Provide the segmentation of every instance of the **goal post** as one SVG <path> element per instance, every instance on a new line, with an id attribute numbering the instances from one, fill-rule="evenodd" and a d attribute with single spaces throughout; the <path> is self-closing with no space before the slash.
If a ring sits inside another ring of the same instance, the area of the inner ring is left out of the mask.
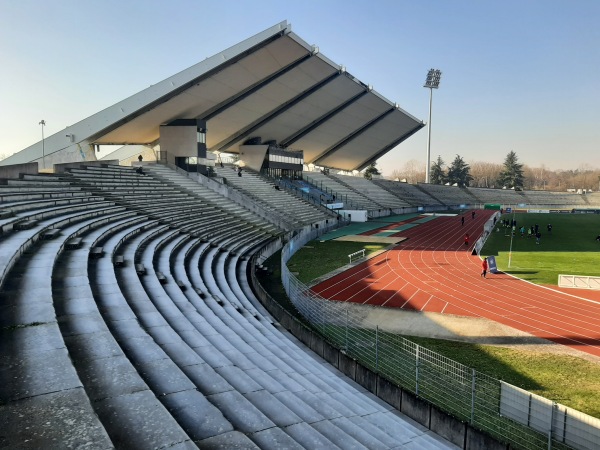
<path id="1" fill-rule="evenodd" d="M 350 254 L 348 255 L 349 259 L 349 264 L 353 263 L 352 262 L 365 257 L 365 249 L 362 249 L 358 251 Z"/>

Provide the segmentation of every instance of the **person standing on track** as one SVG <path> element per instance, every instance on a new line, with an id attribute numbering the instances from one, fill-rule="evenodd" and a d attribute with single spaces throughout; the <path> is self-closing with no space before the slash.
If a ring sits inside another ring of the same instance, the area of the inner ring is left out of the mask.
<path id="1" fill-rule="evenodd" d="M 466 233 L 464 238 L 464 242 L 465 246 L 468 246 L 469 244 L 469 235 L 470 234 Z"/>
<path id="2" fill-rule="evenodd" d="M 484 258 L 482 262 L 482 271 L 480 276 L 484 278 L 486 278 L 486 277 L 488 266 L 487 258 Z"/>
<path id="3" fill-rule="evenodd" d="M 476 212 L 473 210 L 471 213 L 472 219 L 475 219 Z"/>
<path id="4" fill-rule="evenodd" d="M 461 226 L 464 226 L 465 219 L 463 215 L 461 218 Z"/>

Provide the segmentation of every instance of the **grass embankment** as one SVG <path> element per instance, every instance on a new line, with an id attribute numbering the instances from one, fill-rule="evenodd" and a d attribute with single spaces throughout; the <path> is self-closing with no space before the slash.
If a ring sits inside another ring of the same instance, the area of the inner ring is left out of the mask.
<path id="1" fill-rule="evenodd" d="M 550 353 L 409 336 L 403 336 L 416 343 L 484 373 L 596 417 L 600 417 L 600 365 L 578 357 Z M 597 264 L 600 243 L 594 240 L 600 232 L 600 215 L 514 214 L 518 227 L 539 224 L 542 234 L 541 244 L 535 244 L 535 238 L 521 238 L 519 232 L 513 239 L 511 268 L 507 268 L 510 236 L 506 236 L 503 228 L 493 233 L 482 251 L 482 255 L 495 255 L 500 269 L 530 281 L 542 284 L 556 284 L 558 273 L 600 276 L 600 269 Z M 334 241 L 321 242 L 313 241 L 295 254 L 288 264 L 291 271 L 298 273 L 297 278 L 306 283 L 348 264 L 348 254 L 363 248 L 369 253 L 383 248 L 369 248 L 372 244 Z M 279 258 L 272 258 L 266 263 L 278 274 Z M 276 275 L 271 281 L 265 284 L 274 286 L 281 283 Z M 549 222 L 553 225 L 552 235 L 548 234 L 546 227 Z M 512 219 L 514 215 L 504 217 Z"/>
<path id="2" fill-rule="evenodd" d="M 600 234 L 600 215 L 590 214 L 530 214 L 505 214 L 502 219 L 517 220 L 517 233 L 512 238 L 512 253 L 511 249 L 511 238 L 509 229 L 503 227 L 499 221 L 487 241 L 481 252 L 482 256 L 495 255 L 498 269 L 537 284 L 558 285 L 558 274 L 600 276 L 600 266 L 598 262 L 600 243 L 594 239 Z M 523 225 L 527 228 L 538 223 L 541 234 L 540 244 L 536 244 L 535 237 L 520 236 L 519 228 Z M 547 230 L 548 222 L 553 225 L 551 234 Z"/>
<path id="3" fill-rule="evenodd" d="M 483 373 L 593 416 L 600 418 L 600 364 L 582 358 L 539 351 L 533 351 L 433 339 L 428 338 L 405 336 L 407 339 Z"/>
<path id="4" fill-rule="evenodd" d="M 384 249 L 387 245 L 383 244 L 345 241 L 315 241 L 310 242 L 292 257 L 288 263 L 288 269 L 295 274 L 296 278 L 304 283 L 308 283 L 321 276 L 348 265 L 349 261 L 349 254 L 365 249 L 365 254 L 367 258 L 373 253 Z"/>

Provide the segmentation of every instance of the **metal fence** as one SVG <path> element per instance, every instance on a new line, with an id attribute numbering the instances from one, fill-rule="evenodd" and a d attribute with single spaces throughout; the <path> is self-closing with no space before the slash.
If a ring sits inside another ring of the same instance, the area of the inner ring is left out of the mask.
<path id="1" fill-rule="evenodd" d="M 313 230 L 297 234 L 282 250 L 281 259 L 282 282 L 289 298 L 298 310 L 325 339 L 373 371 L 451 414 L 514 448 L 533 449 L 600 449 L 600 424 L 599 420 L 483 374 L 397 335 L 379 330 L 378 326 L 368 321 L 364 309 L 357 309 L 346 303 L 325 300 L 313 292 L 289 271 L 286 264 L 293 254 L 305 244 L 329 230 Z"/>

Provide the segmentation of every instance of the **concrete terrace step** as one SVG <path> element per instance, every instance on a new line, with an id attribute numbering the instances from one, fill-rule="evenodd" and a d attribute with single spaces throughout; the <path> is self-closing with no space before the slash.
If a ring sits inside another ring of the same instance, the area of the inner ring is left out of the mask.
<path id="1" fill-rule="evenodd" d="M 245 171 L 242 177 L 238 177 L 233 169 L 229 168 L 217 168 L 216 170 L 219 175 L 228 179 L 227 183 L 247 194 L 256 200 L 256 202 L 262 205 L 268 205 L 272 211 L 275 211 L 284 217 L 293 217 L 296 224 L 306 224 L 332 217 L 328 213 L 324 212 L 310 203 L 303 200 L 282 190 L 276 190 L 274 184 L 264 179 L 257 174 L 249 171 Z"/>
<path id="2" fill-rule="evenodd" d="M 90 192 L 80 191 L 62 191 L 60 190 L 48 192 L 44 191 L 29 191 L 29 190 L 14 192 L 8 192 L 6 193 L 0 190 L 0 202 L 2 202 L 3 206 L 12 203 L 22 201 L 29 201 L 42 200 L 77 197 L 84 197 L 92 195 Z"/>
<path id="3" fill-rule="evenodd" d="M 369 413 L 384 412 L 391 410 L 390 405 L 382 406 L 377 406 L 368 408 L 368 403 L 363 403 L 367 409 L 361 411 L 356 409 L 358 404 L 362 404 L 347 393 L 342 393 L 340 393 L 338 397 L 342 402 L 329 400 L 318 400 L 306 393 L 302 394 L 305 402 L 307 401 L 312 404 L 311 409 L 315 411 L 315 412 L 320 409 L 320 414 L 330 418 L 340 417 L 341 411 L 345 411 L 345 408 L 351 405 L 354 405 L 354 414 Z M 312 379 L 316 386 L 311 384 L 306 385 L 304 382 L 295 389 L 305 393 L 304 389 L 313 389 L 319 392 L 319 390 L 323 388 L 323 384 L 320 389 L 318 386 L 319 380 L 324 378 L 317 376 L 313 376 Z M 331 377 L 331 384 L 324 389 L 334 391 L 339 385 L 339 381 L 338 376 L 328 372 L 329 377 Z M 284 369 L 284 373 L 288 373 L 288 376 L 299 377 L 294 371 L 300 369 L 300 366 L 294 365 L 295 369 L 291 367 Z M 334 410 L 330 409 L 323 409 L 323 404 L 336 404 L 337 406 Z M 302 360 L 302 358 L 299 359 L 294 355 L 293 359 L 288 360 L 290 364 L 293 360 L 296 365 L 298 360 Z M 301 373 L 305 373 L 304 377 L 308 375 L 306 371 L 306 367 L 303 362 Z M 297 394 L 293 402 L 289 405 L 291 408 L 293 404 L 298 404 Z M 195 259 L 190 262 L 190 267 L 196 267 Z M 249 330 L 245 328 L 243 335 L 246 336 L 249 334 Z M 302 376 L 294 379 L 301 382 Z M 377 405 L 381 404 L 380 400 L 375 400 Z M 281 363 L 281 359 L 273 359 L 279 363 Z M 278 377 L 277 380 L 282 380 L 286 377 Z M 239 314 L 233 313 L 233 316 L 239 317 Z M 275 342 L 280 343 L 280 339 L 276 339 Z M 236 344 L 236 347 L 241 347 L 240 344 Z M 259 334 L 264 337 L 264 332 Z M 215 274 L 215 278 L 217 278 L 218 274 Z M 210 301 L 206 303 L 210 306 Z M 215 309 L 220 309 L 216 305 Z M 204 275 L 203 280 L 207 279 Z M 345 400 L 346 405 L 342 404 Z M 225 307 L 223 311 L 228 310 Z M 284 355 L 289 355 L 284 352 Z M 393 439 L 388 438 L 388 441 Z M 422 430 L 417 432 L 421 433 Z"/>
<path id="4" fill-rule="evenodd" d="M 250 255 L 271 239 L 277 228 L 245 209 L 196 183 L 184 189 L 164 181 L 167 176 L 175 182 L 188 179 L 169 169 L 148 167 L 149 176 L 140 179 L 157 181 L 154 193 L 140 180 L 124 190 L 140 197 L 137 203 L 125 194 L 122 201 L 95 202 L 96 207 L 67 211 L 56 205 L 34 217 L 37 222 L 32 229 L 7 234 L 1 243 L 11 256 L 0 255 L 8 279 L 0 296 L 0 320 L 7 323 L 0 333 L 14 332 L 14 336 L 0 341 L 0 354 L 8 364 L 0 372 L 0 417 L 11 435 L 0 442 L 14 448 L 33 435 L 32 447 L 81 446 L 86 444 L 101 448 L 394 448 L 404 444 L 418 448 L 451 448 L 446 442 L 432 440 L 429 433 L 332 368 L 273 322 L 253 295 L 245 277 Z M 131 176 L 131 167 L 89 167 L 80 174 L 82 189 L 98 191 L 92 184 Z M 295 204 L 286 210 L 305 221 L 313 214 Z M 275 194 L 272 207 L 285 208 L 288 195 Z M 70 175 L 47 182 L 77 181 L 77 169 Z M 49 228 L 58 230 L 52 240 L 39 240 Z M 102 248 L 103 257 L 90 258 L 91 248 Z M 169 202 L 157 191 L 174 190 Z M 25 243 L 36 252 L 21 253 Z M 60 408 L 47 410 L 47 405 L 56 405 Z M 79 245 L 68 245 L 76 237 Z"/>
<path id="5" fill-rule="evenodd" d="M 104 320 L 98 309 L 87 273 L 73 270 L 86 265 L 86 248 L 63 255 L 60 273 L 56 275 L 55 291 L 61 300 L 57 309 L 62 331 L 70 351 L 74 356 L 75 365 L 97 413 L 113 442 L 119 447 L 144 446 L 170 446 L 187 442 L 191 444 L 190 438 L 181 428 L 163 404 L 159 402 L 127 358 L 112 334 L 113 324 Z M 87 237 L 92 242 L 112 227 L 108 226 L 104 229 L 99 229 Z M 132 323 L 128 323 L 131 336 L 141 331 Z M 120 224 L 132 223 L 130 219 L 125 219 Z M 140 408 L 145 412 L 141 415 Z"/>
<path id="6" fill-rule="evenodd" d="M 262 386 L 252 379 L 247 377 L 243 371 L 235 366 L 226 365 L 215 367 L 216 371 L 235 387 L 235 391 L 212 395 L 208 397 L 211 401 L 216 402 L 220 409 L 224 410 L 224 414 L 242 431 L 249 432 L 256 432 L 266 425 L 269 429 L 275 425 L 285 426 L 300 422 L 302 420 L 289 410 L 269 393 L 263 390 Z M 248 416 L 254 417 L 255 424 L 250 423 L 246 420 Z M 148 258 L 154 252 L 148 247 L 145 251 L 149 253 Z M 168 253 L 168 248 L 176 246 L 174 242 L 169 246 L 164 248 Z M 163 260 L 168 265 L 168 255 Z M 230 352 L 235 349 L 232 347 L 228 347 Z M 241 360 L 236 356 L 238 365 Z M 267 416 L 260 416 L 259 411 Z M 170 295 L 176 295 L 176 290 Z M 229 352 L 229 357 L 235 356 Z M 168 291 L 167 285 L 163 287 Z M 245 418 L 241 421 L 241 417 Z"/>
<path id="7" fill-rule="evenodd" d="M 168 168 L 156 165 L 148 167 L 148 172 L 152 175 L 160 177 L 163 180 L 168 180 L 187 192 L 191 193 L 217 206 L 221 209 L 229 212 L 261 227 L 272 230 L 273 233 L 280 233 L 279 229 L 236 203 L 222 196 L 202 185 Z"/>
<path id="8" fill-rule="evenodd" d="M 15 280 L 9 294 L 5 291 L 6 298 L 2 303 L 3 312 L 0 316 L 2 332 L 0 353 L 10 370 L 1 370 L 0 397 L 5 406 L 1 408 L 5 433 L 11 429 L 5 445 L 16 447 L 25 442 L 34 447 L 43 448 L 53 447 L 57 441 L 79 447 L 91 439 L 100 448 L 111 448 L 112 444 L 93 410 L 80 381 L 72 366 L 70 355 L 57 325 L 51 284 L 54 262 L 62 251 L 68 237 L 88 228 L 103 225 L 111 228 L 113 221 L 109 215 L 85 220 L 62 229 L 64 238 L 43 244 L 30 256 L 21 258 L 19 268 L 22 275 Z M 53 415 L 47 411 L 57 411 Z M 46 429 L 40 428 L 43 423 Z"/>
<path id="9" fill-rule="evenodd" d="M 121 295 L 101 296 L 114 305 L 111 309 L 118 307 L 124 310 L 132 319 L 137 318 L 134 322 L 115 317 L 113 322 L 115 334 L 128 340 L 122 343 L 128 356 L 154 391 L 171 411 L 175 412 L 174 416 L 194 440 L 203 439 L 227 432 L 233 429 L 217 409 L 203 398 L 189 378 L 169 359 L 164 358 L 170 353 L 177 361 L 177 354 L 181 354 L 179 347 L 172 345 L 177 336 L 170 337 L 164 319 L 157 321 L 159 317 L 152 310 L 142 306 L 139 298 L 140 290 L 134 301 L 126 300 L 130 290 L 124 289 L 125 298 Z M 117 274 L 132 288 L 139 283 L 137 276 L 131 268 L 125 267 Z M 101 284 L 114 282 L 115 274 L 106 268 L 97 274 L 102 276 L 102 280 L 98 280 Z M 129 250 L 123 249 L 123 254 L 127 259 L 132 258 L 135 246 Z M 142 328 L 137 331 L 131 328 L 132 323 L 141 324 Z M 104 245 L 109 248 L 114 246 L 115 237 Z M 143 233 L 135 237 L 134 241 L 144 239 Z M 197 356 L 195 364 L 204 364 Z M 188 363 L 195 361 L 187 358 Z M 153 336 L 153 341 L 148 337 Z"/>

